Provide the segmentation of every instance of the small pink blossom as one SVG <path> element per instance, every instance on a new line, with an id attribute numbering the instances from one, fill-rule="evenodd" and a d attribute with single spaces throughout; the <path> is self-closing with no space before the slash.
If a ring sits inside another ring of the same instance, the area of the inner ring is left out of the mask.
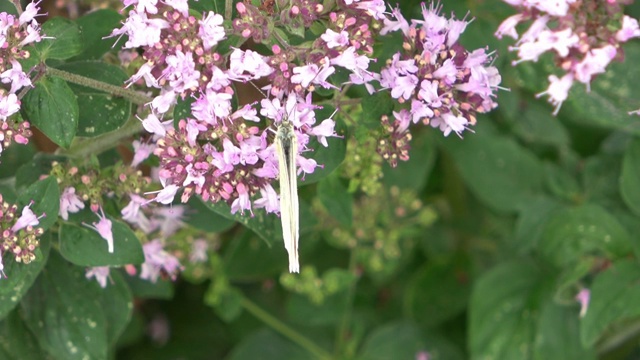
<path id="1" fill-rule="evenodd" d="M 138 140 L 134 140 L 132 144 L 134 152 L 134 155 L 131 164 L 132 167 L 136 167 L 138 165 L 148 158 L 153 152 L 157 145 L 150 143 L 144 143 Z"/>
<path id="2" fill-rule="evenodd" d="M 325 41 L 328 48 L 332 48 L 345 46 L 349 44 L 349 37 L 347 31 L 344 30 L 338 33 L 328 28 L 320 37 Z"/>
<path id="3" fill-rule="evenodd" d="M 585 288 L 586 289 L 581 289 L 576 296 L 575 299 L 579 302 L 581 307 L 579 316 L 582 318 L 586 315 L 590 301 L 590 290 Z"/>
<path id="4" fill-rule="evenodd" d="M 6 96 L 0 94 L 0 121 L 4 121 L 10 116 L 16 113 L 20 110 L 20 106 L 21 102 L 17 98 L 16 94 L 11 93 Z"/>
<path id="5" fill-rule="evenodd" d="M 39 223 L 39 219 L 45 216 L 43 213 L 40 217 L 36 216 L 30 208 L 31 205 L 33 205 L 33 200 L 31 203 L 23 208 L 21 215 L 11 229 L 14 233 L 28 226 L 37 226 Z"/>
<path id="6" fill-rule="evenodd" d="M 150 133 L 162 137 L 166 136 L 166 131 L 172 127 L 173 120 L 169 120 L 161 122 L 156 115 L 151 113 L 143 120 L 141 119 L 142 124 L 144 129 Z"/>
<path id="7" fill-rule="evenodd" d="M 535 95 L 538 97 L 545 95 L 549 96 L 549 101 L 552 105 L 556 105 L 553 114 L 557 115 L 563 102 L 567 99 L 570 89 L 573 84 L 574 79 L 572 73 L 567 73 L 561 79 L 554 75 L 550 75 L 548 78 L 550 85 L 546 91 Z"/>
<path id="8" fill-rule="evenodd" d="M 107 241 L 108 249 L 109 254 L 114 252 L 114 243 L 112 229 L 112 223 L 106 216 L 101 206 L 100 208 L 100 214 L 96 213 L 96 215 L 100 220 L 89 225 L 90 224 L 83 223 L 85 226 L 98 232 L 103 239 Z"/>
<path id="9" fill-rule="evenodd" d="M 172 184 L 164 187 L 164 189 L 154 192 L 149 192 L 144 194 L 150 194 L 157 193 L 157 196 L 153 200 L 160 203 L 165 204 L 170 204 L 173 200 L 177 192 L 180 188 L 179 186 Z"/>
<path id="10" fill-rule="evenodd" d="M 79 211 L 85 207 L 85 205 L 81 198 L 77 195 L 74 187 L 68 187 L 63 190 L 60 199 L 59 214 L 64 220 L 68 220 L 68 213 L 75 213 Z"/>
<path id="11" fill-rule="evenodd" d="M 203 239 L 197 239 L 192 243 L 191 250 L 189 257 L 190 262 L 194 263 L 203 262 L 207 261 L 208 257 L 207 252 L 209 248 L 209 245 L 207 241 Z"/>
<path id="12" fill-rule="evenodd" d="M 106 266 L 101 267 L 93 267 L 87 269 L 85 275 L 87 279 L 95 278 L 102 288 L 106 288 L 107 284 L 107 280 L 109 276 L 110 272 L 110 267 Z"/>
<path id="13" fill-rule="evenodd" d="M 640 37 L 640 29 L 637 20 L 624 14 L 622 23 L 622 27 L 616 34 L 616 39 L 621 42 L 625 42 L 632 38 Z"/>
<path id="14" fill-rule="evenodd" d="M 202 40 L 204 49 L 208 51 L 209 50 L 225 37 L 225 33 L 224 28 L 222 25 L 224 20 L 222 16 L 213 12 L 208 12 L 205 18 L 199 21 L 200 26 L 198 34 Z"/>
<path id="15" fill-rule="evenodd" d="M 143 250 L 145 258 L 145 262 L 141 266 L 141 271 L 140 278 L 143 279 L 149 280 L 154 283 L 156 282 L 161 273 L 165 273 L 173 279 L 175 279 L 177 272 L 181 270 L 181 266 L 177 258 L 164 250 L 162 242 L 157 239 L 143 245 Z"/>

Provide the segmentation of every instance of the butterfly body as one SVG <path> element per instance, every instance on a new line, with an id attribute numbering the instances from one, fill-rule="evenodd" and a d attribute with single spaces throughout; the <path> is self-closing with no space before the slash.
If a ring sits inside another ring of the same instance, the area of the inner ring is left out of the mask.
<path id="1" fill-rule="evenodd" d="M 285 119 L 281 123 L 276 133 L 274 144 L 276 148 L 279 166 L 280 196 L 280 205 L 284 244 L 289 256 L 289 272 L 299 272 L 298 246 L 299 234 L 299 203 L 297 189 L 297 168 L 296 161 L 298 150 L 298 144 L 296 135 L 293 126 L 289 121 Z"/>

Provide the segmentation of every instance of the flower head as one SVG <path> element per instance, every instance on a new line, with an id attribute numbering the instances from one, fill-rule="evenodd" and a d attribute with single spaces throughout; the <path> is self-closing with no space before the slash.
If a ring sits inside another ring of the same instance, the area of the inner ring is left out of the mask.
<path id="1" fill-rule="evenodd" d="M 96 213 L 96 214 L 100 220 L 91 224 L 82 223 L 87 227 L 97 231 L 102 238 L 107 241 L 108 249 L 109 254 L 114 252 L 114 243 L 112 229 L 112 223 L 106 216 L 103 210 L 100 206 L 100 213 Z"/>

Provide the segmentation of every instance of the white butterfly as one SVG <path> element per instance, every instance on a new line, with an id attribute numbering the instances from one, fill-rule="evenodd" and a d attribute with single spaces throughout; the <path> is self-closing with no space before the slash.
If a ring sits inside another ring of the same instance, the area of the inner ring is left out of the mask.
<path id="1" fill-rule="evenodd" d="M 296 162 L 298 150 L 298 142 L 292 123 L 287 119 L 283 119 L 277 130 L 274 143 L 278 157 L 279 169 L 280 195 L 280 207 L 284 244 L 289 256 L 289 272 L 299 273 L 298 245 L 299 235 L 299 205 L 297 187 L 297 169 Z"/>

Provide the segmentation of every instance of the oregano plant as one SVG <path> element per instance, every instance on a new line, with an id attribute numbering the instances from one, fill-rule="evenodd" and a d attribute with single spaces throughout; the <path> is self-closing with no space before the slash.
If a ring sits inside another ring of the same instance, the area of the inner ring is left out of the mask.
<path id="1" fill-rule="evenodd" d="M 386 2 L 382 0 L 130 0 L 31 2 L 1 0 L 0 9 L 0 359 L 419 359 L 632 359 L 640 356 L 640 139 L 640 92 L 638 7 L 631 0 Z"/>

